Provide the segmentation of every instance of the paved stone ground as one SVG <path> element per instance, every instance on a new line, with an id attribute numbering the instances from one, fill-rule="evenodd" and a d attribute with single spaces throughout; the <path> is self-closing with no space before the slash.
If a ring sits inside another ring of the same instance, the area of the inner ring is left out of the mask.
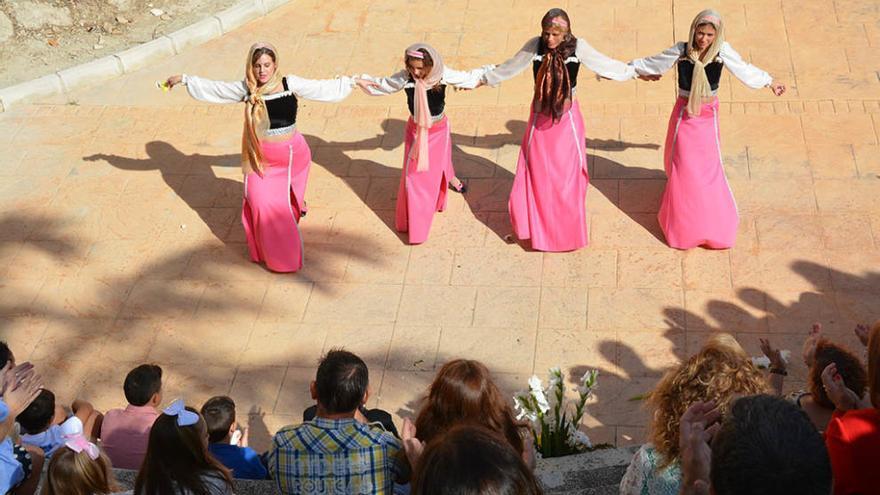
<path id="1" fill-rule="evenodd" d="M 529 375 L 557 364 L 578 374 L 590 366 L 601 369 L 601 386 L 586 422 L 593 439 L 624 445 L 644 439 L 647 415 L 635 397 L 648 391 L 663 371 L 693 351 L 714 331 L 734 332 L 749 352 L 758 355 L 758 336 L 769 336 L 780 346 L 797 352 L 811 321 L 820 320 L 834 337 L 855 348 L 852 325 L 880 316 L 879 130 L 880 126 L 880 12 L 875 1 L 708 1 L 725 13 L 729 40 L 742 54 L 792 86 L 784 98 L 746 88 L 726 74 L 722 82 L 722 143 L 725 165 L 743 216 L 737 246 L 729 251 L 675 251 L 664 246 L 654 217 L 664 182 L 661 147 L 674 95 L 674 76 L 657 83 L 613 83 L 582 76 L 579 93 L 587 122 L 592 185 L 588 194 L 591 246 L 571 254 L 541 254 L 502 242 L 509 229 L 505 208 L 533 82 L 525 74 L 496 89 L 450 94 L 448 112 L 454 131 L 456 169 L 472 188 L 465 197 L 452 194 L 448 211 L 437 216 L 429 242 L 408 247 L 392 229 L 405 109 L 403 95 L 375 99 L 358 94 L 339 105 L 303 103 L 299 125 L 312 146 L 315 160 L 307 196 L 311 209 L 303 224 L 307 267 L 297 275 L 274 275 L 249 262 L 239 221 L 241 179 L 237 163 L 242 107 L 200 105 L 179 91 L 163 95 L 152 82 L 179 71 L 230 80 L 241 75 L 245 50 L 253 40 L 270 39 L 280 48 L 282 69 L 312 78 L 362 72 L 387 74 L 401 67 L 400 53 L 408 43 L 424 39 L 438 47 L 452 66 L 462 68 L 502 61 L 535 34 L 544 9 L 557 4 L 570 10 L 575 31 L 603 51 L 623 60 L 660 51 L 686 35 L 690 20 L 707 2 L 655 0 L 527 1 L 300 1 L 207 45 L 102 86 L 0 114 L 0 330 L 20 359 L 34 361 L 63 400 L 82 395 L 103 409 L 122 404 L 121 382 L 128 368 L 152 360 L 166 367 L 166 398 L 182 395 L 193 405 L 214 394 L 230 393 L 251 416 L 256 445 L 265 445 L 275 428 L 297 420 L 308 399 L 307 386 L 321 351 L 341 344 L 365 357 L 372 369 L 373 404 L 407 416 L 438 365 L 457 356 L 486 361 L 507 390 L 521 389 Z M 788 387 L 802 387 L 805 369 L 795 362 Z"/>

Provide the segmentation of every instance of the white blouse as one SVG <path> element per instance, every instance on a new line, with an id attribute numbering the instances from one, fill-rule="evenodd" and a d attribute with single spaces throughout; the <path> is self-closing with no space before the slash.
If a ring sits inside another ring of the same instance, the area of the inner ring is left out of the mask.
<path id="1" fill-rule="evenodd" d="M 444 68 L 440 84 L 453 86 L 464 89 L 474 89 L 481 81 L 484 75 L 495 67 L 494 65 L 487 65 L 482 67 L 468 71 L 459 71 L 446 66 Z M 380 86 L 369 88 L 370 94 L 375 96 L 392 94 L 405 88 L 414 86 L 414 83 L 409 81 L 410 75 L 406 69 L 404 69 L 388 77 L 378 78 L 364 74 L 358 77 L 376 83 Z"/>
<path id="2" fill-rule="evenodd" d="M 283 76 L 287 83 L 288 91 L 303 99 L 325 102 L 336 102 L 344 100 L 351 92 L 355 82 L 352 78 L 343 76 L 332 79 L 319 80 L 307 79 L 292 75 Z M 183 82 L 190 96 L 198 100 L 213 103 L 232 103 L 245 101 L 248 93 L 245 81 L 217 81 L 184 74 Z M 270 99 L 271 94 L 265 96 Z"/>
<path id="3" fill-rule="evenodd" d="M 578 37 L 574 55 L 582 65 L 603 77 L 618 81 L 625 81 L 636 77 L 636 72 L 632 66 L 611 58 L 599 52 L 583 39 Z M 486 83 L 494 86 L 517 75 L 530 66 L 533 61 L 538 57 L 537 53 L 540 41 L 540 36 L 531 39 L 509 60 L 501 64 L 493 70 L 486 73 L 485 78 Z"/>
<path id="4" fill-rule="evenodd" d="M 772 77 L 766 72 L 743 60 L 739 53 L 734 50 L 729 43 L 723 42 L 718 57 L 726 68 L 730 70 L 732 74 L 749 87 L 757 89 L 770 85 L 773 81 Z M 657 55 L 633 60 L 629 63 L 639 75 L 661 75 L 673 67 L 677 61 L 686 55 L 686 42 L 679 42 Z"/>

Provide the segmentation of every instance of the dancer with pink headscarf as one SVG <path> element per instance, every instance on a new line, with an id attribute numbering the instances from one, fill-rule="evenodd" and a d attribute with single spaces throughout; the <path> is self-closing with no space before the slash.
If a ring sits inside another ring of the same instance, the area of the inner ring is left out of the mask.
<path id="1" fill-rule="evenodd" d="M 711 9 L 700 12 L 692 21 L 688 41 L 677 43 L 660 54 L 630 62 L 640 76 L 651 77 L 663 74 L 675 65 L 678 69 L 678 98 L 670 116 L 664 154 L 667 182 L 658 215 L 659 222 L 669 246 L 679 249 L 689 249 L 700 245 L 715 249 L 725 249 L 733 246 L 737 236 L 738 216 L 736 205 L 724 172 L 721 158 L 717 95 L 722 69 L 726 68 L 746 85 L 755 89 L 767 87 L 778 97 L 785 92 L 785 85 L 774 81 L 768 73 L 746 62 L 724 39 L 723 23 L 719 13 Z"/>
<path id="2" fill-rule="evenodd" d="M 579 69 L 582 64 L 603 78 L 621 81 L 633 79 L 636 75 L 632 67 L 599 53 L 584 40 L 573 36 L 569 17 L 563 9 L 552 9 L 543 16 L 541 23 L 542 35 L 529 40 L 514 57 L 486 74 L 483 82 L 494 86 L 532 66 L 535 82 L 534 95 L 528 125 L 523 140 L 508 206 L 514 232 L 520 240 L 530 239 L 532 248 L 541 251 L 572 251 L 588 245 L 585 204 L 585 197 L 589 179 L 586 158 L 584 120 L 575 96 Z"/>
<path id="3" fill-rule="evenodd" d="M 398 231 L 408 233 L 409 244 L 420 244 L 427 240 L 434 214 L 445 209 L 447 185 L 462 193 L 466 191 L 465 185 L 455 177 L 451 154 L 452 146 L 449 122 L 444 113 L 447 85 L 465 89 L 473 89 L 479 85 L 482 77 L 493 66 L 487 66 L 466 72 L 458 71 L 444 65 L 440 54 L 431 46 L 419 42 L 405 49 L 404 59 L 406 68 L 388 77 L 378 79 L 364 74 L 356 82 L 370 95 L 387 95 L 403 90 L 407 93 L 407 102 L 411 116 L 407 123 L 405 137 L 404 160 L 396 206 L 396 227 Z"/>
<path id="4" fill-rule="evenodd" d="M 297 223 L 307 210 L 304 198 L 311 161 L 311 152 L 304 138 L 296 129 L 298 98 L 336 103 L 347 97 L 356 83 L 353 78 L 347 77 L 325 80 L 311 80 L 292 75 L 281 76 L 277 69 L 278 59 L 276 48 L 266 43 L 257 43 L 250 48 L 246 61 L 244 80 L 232 82 L 216 81 L 185 74 L 167 78 L 166 85 L 172 87 L 180 83 L 185 85 L 190 96 L 198 100 L 214 103 L 245 103 L 244 124 L 242 139 L 242 166 L 244 177 L 244 193 L 242 219 L 251 259 L 255 262 L 264 262 L 270 270 L 278 272 L 296 272 L 303 266 L 303 240 Z"/>

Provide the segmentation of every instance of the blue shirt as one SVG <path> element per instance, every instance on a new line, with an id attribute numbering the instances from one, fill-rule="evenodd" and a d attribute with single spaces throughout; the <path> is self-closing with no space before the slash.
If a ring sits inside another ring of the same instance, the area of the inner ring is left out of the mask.
<path id="1" fill-rule="evenodd" d="M 5 437 L 0 444 L 0 492 L 5 493 L 9 491 L 24 479 L 24 471 L 22 466 L 18 461 L 13 450 L 13 443 L 10 437 Z M 8 406 L 0 399 L 0 421 L 5 421 L 9 414 Z"/>
<path id="2" fill-rule="evenodd" d="M 267 469 L 262 463 L 258 453 L 249 447 L 241 447 L 224 443 L 210 443 L 209 450 L 223 465 L 232 470 L 233 477 L 241 479 L 251 479 L 258 480 L 267 479 L 268 475 Z"/>

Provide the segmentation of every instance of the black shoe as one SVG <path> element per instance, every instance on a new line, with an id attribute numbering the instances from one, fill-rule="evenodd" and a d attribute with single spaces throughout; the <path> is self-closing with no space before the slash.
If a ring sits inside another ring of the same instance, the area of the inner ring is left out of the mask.
<path id="1" fill-rule="evenodd" d="M 451 183 L 452 182 L 448 183 L 448 188 L 453 191 L 462 194 L 467 193 L 468 189 L 466 184 L 462 181 L 459 181 L 459 187 L 457 188 Z"/>

